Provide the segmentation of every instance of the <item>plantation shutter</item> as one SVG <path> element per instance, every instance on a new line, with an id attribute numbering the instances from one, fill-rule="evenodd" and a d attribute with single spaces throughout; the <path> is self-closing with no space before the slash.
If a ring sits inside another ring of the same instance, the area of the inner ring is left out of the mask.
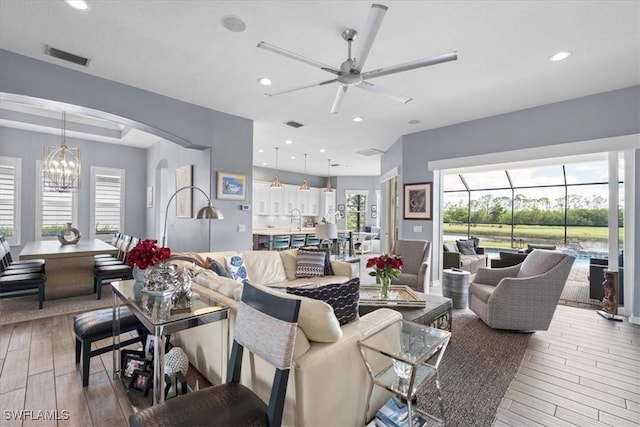
<path id="1" fill-rule="evenodd" d="M 96 236 L 103 235 L 111 235 L 116 231 L 121 230 L 121 216 L 122 208 L 121 204 L 122 196 L 122 178 L 118 175 L 95 174 L 95 219 L 94 228 Z"/>
<path id="2" fill-rule="evenodd" d="M 6 239 L 10 242 L 14 236 L 16 212 L 16 167 L 5 163 L 0 163 L 0 234 L 4 234 Z"/>
<path id="3" fill-rule="evenodd" d="M 41 228 L 41 236 L 44 237 L 56 236 L 59 231 L 69 222 L 73 222 L 73 192 L 60 192 L 50 191 L 46 183 L 44 173 L 41 174 L 42 184 L 42 205 Z"/>

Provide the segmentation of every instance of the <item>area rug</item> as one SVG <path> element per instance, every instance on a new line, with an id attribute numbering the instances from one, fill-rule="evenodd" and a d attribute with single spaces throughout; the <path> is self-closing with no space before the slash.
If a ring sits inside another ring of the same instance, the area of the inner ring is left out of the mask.
<path id="1" fill-rule="evenodd" d="M 454 310 L 452 337 L 441 362 L 439 370 L 447 427 L 469 427 L 474 426 L 483 427 L 492 425 L 497 409 L 511 381 L 515 377 L 524 356 L 531 334 L 496 330 L 488 327 L 471 310 Z M 418 404 L 421 409 L 439 417 L 440 413 L 434 381 L 430 381 L 421 388 L 418 395 Z"/>
<path id="2" fill-rule="evenodd" d="M 38 309 L 38 303 L 37 296 L 28 296 L 13 298 L 0 299 L 0 325 L 8 324 L 45 318 L 60 315 L 82 312 L 100 308 L 112 307 L 112 295 L 111 286 L 104 286 L 102 290 L 102 300 L 96 300 L 96 294 L 85 295 L 76 297 L 47 300 L 44 302 L 43 309 Z"/>

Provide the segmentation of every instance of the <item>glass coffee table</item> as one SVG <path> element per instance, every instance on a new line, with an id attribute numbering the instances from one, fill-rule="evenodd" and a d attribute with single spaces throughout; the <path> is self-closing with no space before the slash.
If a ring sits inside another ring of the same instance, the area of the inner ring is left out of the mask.
<path id="1" fill-rule="evenodd" d="M 155 336 L 153 347 L 153 354 L 157 356 L 153 364 L 153 405 L 164 401 L 164 360 L 167 336 L 173 333 L 187 329 L 223 320 L 228 322 L 229 306 L 207 296 L 194 294 L 189 311 L 171 312 L 171 298 L 142 293 L 142 283 L 131 280 L 110 283 L 113 289 L 113 354 L 114 380 L 120 376 L 120 309 L 121 304 L 127 305 L 131 311 L 151 334 Z M 227 323 L 226 345 L 228 349 L 229 339 L 229 328 Z"/>
<path id="2" fill-rule="evenodd" d="M 406 402 L 407 408 L 408 425 L 412 427 L 415 416 L 425 416 L 440 425 L 444 425 L 445 415 L 438 373 L 438 368 L 451 336 L 449 332 L 405 320 L 400 320 L 387 326 L 376 333 L 358 342 L 360 353 L 368 371 L 371 379 L 364 419 L 365 425 L 374 386 L 378 386 L 391 392 Z M 426 382 L 434 377 L 441 414 L 441 418 L 436 417 L 421 410 L 411 403 L 416 396 L 418 391 Z"/>

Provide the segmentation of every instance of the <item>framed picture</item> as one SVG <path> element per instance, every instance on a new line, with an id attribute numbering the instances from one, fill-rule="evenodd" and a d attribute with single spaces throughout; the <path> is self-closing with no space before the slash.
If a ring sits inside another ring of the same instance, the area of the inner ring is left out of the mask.
<path id="1" fill-rule="evenodd" d="M 121 357 L 121 376 L 124 378 L 131 378 L 135 370 L 145 370 L 146 360 L 144 356 L 144 352 L 135 350 L 130 350 L 126 349 L 122 350 Z"/>
<path id="2" fill-rule="evenodd" d="M 141 393 L 146 396 L 148 394 L 152 381 L 152 376 L 151 372 L 147 372 L 142 370 L 135 370 L 132 375 L 129 384 L 129 389 L 134 390 Z"/>
<path id="3" fill-rule="evenodd" d="M 150 186 L 148 188 L 147 186 L 146 200 L 146 204 L 147 208 L 152 208 L 153 206 L 153 188 L 154 187 Z"/>
<path id="4" fill-rule="evenodd" d="M 425 183 L 405 184 L 404 187 L 404 219 L 428 220 L 432 220 L 432 182 Z"/>
<path id="5" fill-rule="evenodd" d="M 377 218 L 377 213 L 376 211 L 372 211 L 371 214 L 371 218 Z"/>
<path id="6" fill-rule="evenodd" d="M 147 361 L 152 362 L 154 358 L 154 344 L 156 337 L 153 335 L 147 335 L 144 351 L 144 357 Z"/>
<path id="7" fill-rule="evenodd" d="M 371 212 L 377 212 L 377 205 L 371 205 Z"/>
<path id="8" fill-rule="evenodd" d="M 192 189 L 179 192 L 176 196 L 176 216 L 184 218 L 192 218 L 193 214 L 192 203 L 193 193 Z M 193 165 L 188 165 L 183 167 L 176 169 L 176 191 L 184 187 L 188 187 L 193 185 Z"/>
<path id="9" fill-rule="evenodd" d="M 247 184 L 246 175 L 235 174 L 226 172 L 218 171 L 217 174 L 217 199 L 226 200 L 246 200 L 246 186 Z"/>
<path id="10" fill-rule="evenodd" d="M 337 207 L 339 212 L 344 212 L 345 210 L 345 205 L 343 204 L 339 204 Z"/>

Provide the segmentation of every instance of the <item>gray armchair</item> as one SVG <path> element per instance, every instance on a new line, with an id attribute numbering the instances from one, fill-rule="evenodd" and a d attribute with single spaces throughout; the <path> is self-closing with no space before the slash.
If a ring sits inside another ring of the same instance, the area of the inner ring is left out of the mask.
<path id="1" fill-rule="evenodd" d="M 469 307 L 491 328 L 525 331 L 547 330 L 575 259 L 568 255 L 552 251 L 536 249 L 528 255 L 522 263 L 511 267 L 493 269 L 479 268 L 469 288 Z"/>
<path id="2" fill-rule="evenodd" d="M 429 287 L 430 271 L 431 242 L 424 240 L 396 240 L 391 253 L 396 253 L 401 255 L 403 263 L 403 267 L 400 274 L 397 278 L 392 278 L 392 284 L 400 284 L 409 286 L 416 291 L 423 292 Z"/>

